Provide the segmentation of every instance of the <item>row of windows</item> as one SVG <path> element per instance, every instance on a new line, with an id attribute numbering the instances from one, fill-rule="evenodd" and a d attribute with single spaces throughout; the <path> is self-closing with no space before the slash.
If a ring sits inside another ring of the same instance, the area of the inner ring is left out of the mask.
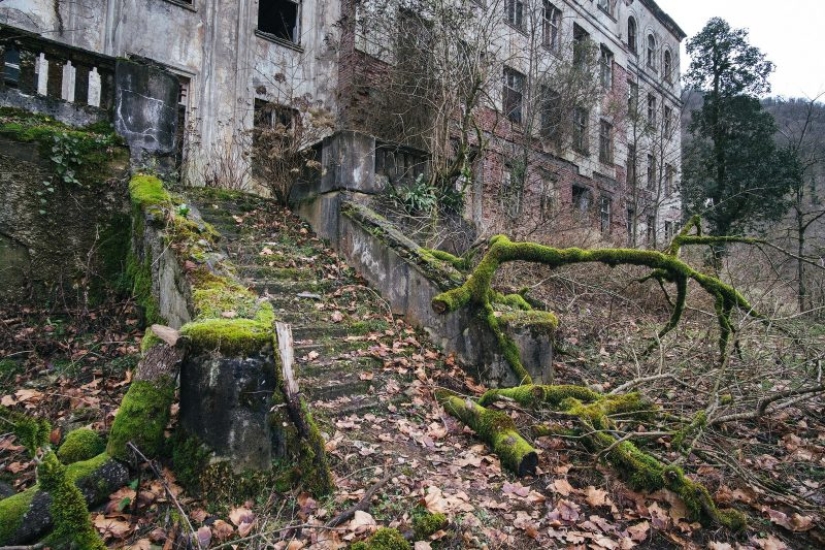
<path id="1" fill-rule="evenodd" d="M 657 45 L 655 36 L 652 33 L 647 35 L 645 52 L 646 66 L 652 70 L 657 71 Z M 638 36 L 637 25 L 635 20 L 632 16 L 628 18 L 627 29 L 627 45 L 630 52 L 634 54 L 638 55 Z M 673 73 L 673 57 L 671 51 L 666 48 L 662 55 L 662 71 L 664 80 L 669 83 L 672 83 Z"/>
<path id="2" fill-rule="evenodd" d="M 549 1 L 544 0 L 542 9 L 541 30 L 542 44 L 550 50 L 556 52 L 560 51 L 562 11 Z M 505 17 L 508 24 L 520 30 L 524 30 L 526 5 L 523 0 L 505 0 Z M 657 61 L 657 42 L 655 37 L 651 32 L 646 39 L 646 66 L 655 71 L 659 69 Z M 635 18 L 631 16 L 628 20 L 627 27 L 627 45 L 630 52 L 638 56 L 638 28 Z M 666 48 L 662 55 L 662 72 L 665 82 L 672 83 L 673 77 L 673 56 L 670 50 Z M 576 55 L 576 45 L 582 43 L 582 39 L 590 37 L 580 26 L 574 24 L 574 59 Z M 611 13 L 610 0 L 599 0 L 597 4 L 599 8 L 607 13 Z M 609 81 L 604 77 L 604 72 L 602 81 L 605 87 L 609 88 Z M 612 54 L 607 51 L 612 63 Z M 602 57 L 604 61 L 604 52 Z"/>
<path id="3" fill-rule="evenodd" d="M 635 145 L 628 145 L 627 167 L 627 181 L 629 186 L 635 186 L 637 182 L 637 169 L 638 159 Z M 647 154 L 647 160 L 646 185 L 648 190 L 655 191 L 658 187 L 658 174 L 657 161 L 655 155 L 651 154 Z M 663 186 L 663 195 L 668 196 L 674 191 L 675 179 L 675 168 L 669 162 L 665 167 Z"/>

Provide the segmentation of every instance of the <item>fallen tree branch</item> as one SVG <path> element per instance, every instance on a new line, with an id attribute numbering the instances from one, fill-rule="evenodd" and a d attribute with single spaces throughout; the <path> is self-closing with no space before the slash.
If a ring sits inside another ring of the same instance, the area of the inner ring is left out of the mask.
<path id="1" fill-rule="evenodd" d="M 772 408 L 771 412 L 775 412 L 791 406 L 799 402 L 816 396 L 816 394 L 825 393 L 825 385 L 815 387 L 778 392 L 771 396 L 760 400 L 757 404 L 756 411 L 736 413 L 715 418 L 708 422 L 708 425 L 713 426 L 733 421 L 748 420 L 754 420 L 763 417 L 767 412 L 768 407 L 772 404 L 789 397 L 793 398 Z"/>
<path id="2" fill-rule="evenodd" d="M 392 473 L 389 473 L 367 490 L 361 499 L 353 506 L 338 515 L 325 524 L 325 528 L 333 528 L 351 519 L 357 511 L 365 511 L 369 508 L 371 500 L 378 490 L 382 488 L 392 477 Z"/>
<path id="3" fill-rule="evenodd" d="M 534 448 L 519 433 L 512 419 L 504 412 L 487 409 L 471 400 L 463 398 L 448 390 L 440 389 L 435 392 L 436 399 L 445 409 L 449 413 L 460 420 L 475 431 L 478 436 L 488 444 L 499 457 L 504 466 L 519 476 L 534 475 L 538 461 L 538 456 Z"/>

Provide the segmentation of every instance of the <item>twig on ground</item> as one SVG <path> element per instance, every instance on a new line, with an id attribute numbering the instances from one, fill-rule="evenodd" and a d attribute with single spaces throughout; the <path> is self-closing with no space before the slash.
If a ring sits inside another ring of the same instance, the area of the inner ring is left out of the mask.
<path id="1" fill-rule="evenodd" d="M 334 518 L 327 522 L 325 526 L 329 528 L 337 526 L 352 518 L 355 514 L 356 511 L 365 511 L 369 506 L 371 500 L 377 491 L 391 479 L 393 474 L 390 472 L 370 488 L 358 502 L 354 505 Z"/>
<path id="2" fill-rule="evenodd" d="M 176 507 L 186 523 L 193 541 L 199 550 L 203 550 L 197 537 L 197 533 L 190 521 L 188 516 L 179 501 L 169 487 L 166 479 L 158 469 L 155 463 L 149 459 L 131 442 L 127 442 L 127 447 L 146 463 L 151 469 L 162 485 L 167 495 Z"/>

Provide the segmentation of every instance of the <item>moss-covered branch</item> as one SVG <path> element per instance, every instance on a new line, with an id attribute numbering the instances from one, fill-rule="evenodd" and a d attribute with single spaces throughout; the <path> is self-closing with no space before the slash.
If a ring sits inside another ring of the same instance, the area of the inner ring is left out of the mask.
<path id="1" fill-rule="evenodd" d="M 719 524 L 737 530 L 745 526 L 744 515 L 732 510 L 718 510 L 705 487 L 691 480 L 677 467 L 663 464 L 652 456 L 644 452 L 631 442 L 617 437 L 615 424 L 611 418 L 617 415 L 650 415 L 656 410 L 636 392 L 622 395 L 600 394 L 582 386 L 562 385 L 554 386 L 526 385 L 514 388 L 491 390 L 485 393 L 480 400 L 481 405 L 503 398 L 511 399 L 524 406 L 534 409 L 544 407 L 576 418 L 578 425 L 573 434 L 580 438 L 591 451 L 601 456 L 619 471 L 634 489 L 653 491 L 664 488 L 672 490 L 682 498 L 692 518 L 706 524 Z M 692 424 L 688 429 L 696 429 Z"/>
<path id="2" fill-rule="evenodd" d="M 529 242 L 513 242 L 501 234 L 491 239 L 490 248 L 476 268 L 461 286 L 437 295 L 432 302 L 433 309 L 438 313 L 446 313 L 466 306 L 479 308 L 492 330 L 497 334 L 510 366 L 521 380 L 529 384 L 519 353 L 512 353 L 513 342 L 502 333 L 499 322 L 493 311 L 493 304 L 497 296 L 491 289 L 491 284 L 496 271 L 503 263 L 518 261 L 538 263 L 553 268 L 580 263 L 601 263 L 609 266 L 632 265 L 647 267 L 653 270 L 651 277 L 674 283 L 677 288 L 677 295 L 669 321 L 658 333 L 659 339 L 676 327 L 684 311 L 687 297 L 688 280 L 693 280 L 704 290 L 715 298 L 720 305 L 718 321 L 722 335 L 720 345 L 724 343 L 723 358 L 732 328 L 730 320 L 731 311 L 735 308 L 759 318 L 753 307 L 736 289 L 716 278 L 697 271 L 677 257 L 680 243 L 719 238 L 687 235 L 690 229 L 699 225 L 695 219 L 674 239 L 674 243 L 668 251 L 625 249 L 603 249 L 585 250 L 577 248 L 556 248 Z M 754 240 L 735 237 L 723 237 L 730 242 L 757 242 Z"/>
<path id="3" fill-rule="evenodd" d="M 465 399 L 446 390 L 438 390 L 435 397 L 448 413 L 460 420 L 475 431 L 480 438 L 490 445 L 505 467 L 520 476 L 534 474 L 538 461 L 537 453 L 533 448 L 519 433 L 512 419 L 505 412 L 487 409 L 469 399 Z"/>

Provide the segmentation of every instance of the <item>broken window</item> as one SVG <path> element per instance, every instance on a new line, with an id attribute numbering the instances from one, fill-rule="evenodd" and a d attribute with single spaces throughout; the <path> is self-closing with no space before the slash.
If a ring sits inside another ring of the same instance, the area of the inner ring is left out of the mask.
<path id="1" fill-rule="evenodd" d="M 610 0 L 598 0 L 597 5 L 598 8 L 606 13 L 610 14 Z"/>
<path id="2" fill-rule="evenodd" d="M 665 105 L 663 108 L 664 137 L 669 139 L 672 127 L 673 111 L 671 107 Z"/>
<path id="3" fill-rule="evenodd" d="M 13 87 L 17 87 L 19 82 L 20 74 L 20 52 L 13 45 L 9 45 L 5 51 L 4 56 L 4 67 L 3 76 L 6 86 Z"/>
<path id="4" fill-rule="evenodd" d="M 600 120 L 599 143 L 599 160 L 604 163 L 612 163 L 613 159 L 613 139 L 612 132 L 613 128 L 611 124 L 604 120 Z"/>
<path id="5" fill-rule="evenodd" d="M 504 72 L 504 83 L 503 106 L 505 115 L 510 121 L 520 124 L 522 121 L 522 113 L 525 76 L 517 71 L 505 67 Z"/>
<path id="6" fill-rule="evenodd" d="M 670 50 L 665 50 L 664 55 L 663 72 L 664 80 L 669 83 L 673 82 L 672 81 L 672 56 Z"/>
<path id="7" fill-rule="evenodd" d="M 258 31 L 279 39 L 285 40 L 296 44 L 300 42 L 300 2 L 289 0 L 260 0 L 258 11 Z"/>
<path id="8" fill-rule="evenodd" d="M 674 233 L 674 223 L 670 221 L 664 221 L 664 236 L 666 241 L 669 242 L 673 239 Z"/>
<path id="9" fill-rule="evenodd" d="M 589 217 L 590 201 L 590 192 L 588 188 L 577 185 L 572 185 L 572 204 L 577 213 L 584 218 Z"/>
<path id="10" fill-rule="evenodd" d="M 554 52 L 559 51 L 560 37 L 561 11 L 555 6 L 545 0 L 543 12 L 542 31 L 542 45 Z"/>
<path id="11" fill-rule="evenodd" d="M 628 48 L 633 54 L 637 54 L 637 25 L 635 20 L 632 16 L 628 18 L 627 38 L 627 42 Z"/>
<path id="12" fill-rule="evenodd" d="M 602 87 L 606 90 L 612 89 L 613 73 L 613 54 L 605 45 L 601 45 L 600 50 L 600 78 Z"/>
<path id="13" fill-rule="evenodd" d="M 588 121 L 589 115 L 587 110 L 580 107 L 574 108 L 573 116 L 572 139 L 572 143 L 573 149 L 582 154 L 588 154 L 589 144 L 588 135 Z"/>
<path id="14" fill-rule="evenodd" d="M 604 233 L 610 233 L 611 217 L 611 208 L 612 202 L 610 198 L 603 195 L 600 199 L 600 230 Z"/>
<path id="15" fill-rule="evenodd" d="M 522 0 L 506 0 L 505 5 L 507 23 L 519 29 L 523 29 L 524 3 Z"/>

